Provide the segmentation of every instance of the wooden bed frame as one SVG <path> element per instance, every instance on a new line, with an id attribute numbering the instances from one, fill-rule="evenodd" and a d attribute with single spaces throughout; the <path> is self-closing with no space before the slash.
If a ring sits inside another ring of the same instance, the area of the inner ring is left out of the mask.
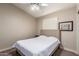
<path id="1" fill-rule="evenodd" d="M 60 43 L 61 42 L 61 35 L 60 37 L 61 34 L 59 30 L 41 30 L 39 35 L 44 35 L 49 36 L 53 36 L 59 39 Z M 56 47 L 57 48 L 53 50 L 49 56 L 53 55 L 53 54 L 60 46 L 60 44 Z M 20 50 L 16 48 L 17 52 L 22 56 L 25 56 Z"/>

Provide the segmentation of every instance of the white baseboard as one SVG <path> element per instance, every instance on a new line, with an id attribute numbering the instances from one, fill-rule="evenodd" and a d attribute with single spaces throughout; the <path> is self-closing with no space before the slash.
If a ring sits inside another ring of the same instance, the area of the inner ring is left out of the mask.
<path id="1" fill-rule="evenodd" d="M 9 48 L 1 49 L 0 52 L 8 50 L 14 48 L 12 47 L 7 47 Z"/>
<path id="2" fill-rule="evenodd" d="M 78 55 L 79 55 L 79 52 L 66 48 L 60 47 L 61 49 L 65 49 L 63 50 L 69 51 Z"/>

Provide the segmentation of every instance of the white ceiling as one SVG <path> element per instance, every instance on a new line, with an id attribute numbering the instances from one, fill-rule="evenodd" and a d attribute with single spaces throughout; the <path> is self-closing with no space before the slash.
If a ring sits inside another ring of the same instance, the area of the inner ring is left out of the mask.
<path id="1" fill-rule="evenodd" d="M 38 11 L 32 11 L 29 7 L 29 3 L 15 3 L 17 4 L 12 4 L 15 5 L 17 7 L 18 7 L 26 12 L 31 15 L 35 17 L 38 17 L 46 15 L 60 10 L 73 7 L 76 5 L 73 3 L 48 3 L 48 6 L 40 8 L 42 9 Z"/>

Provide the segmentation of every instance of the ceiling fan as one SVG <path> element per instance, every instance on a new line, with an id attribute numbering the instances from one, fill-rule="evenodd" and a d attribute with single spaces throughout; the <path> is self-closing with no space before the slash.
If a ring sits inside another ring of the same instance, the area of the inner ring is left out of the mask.
<path id="1" fill-rule="evenodd" d="M 30 3 L 30 6 L 31 10 L 39 10 L 43 7 L 45 7 L 49 5 L 46 3 Z"/>

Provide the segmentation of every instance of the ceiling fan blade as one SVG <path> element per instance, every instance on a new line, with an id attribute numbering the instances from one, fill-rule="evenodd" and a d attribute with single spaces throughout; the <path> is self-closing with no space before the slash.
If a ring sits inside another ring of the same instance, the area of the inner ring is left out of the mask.
<path id="1" fill-rule="evenodd" d="M 40 3 L 40 6 L 48 6 L 48 4 L 46 3 Z"/>

